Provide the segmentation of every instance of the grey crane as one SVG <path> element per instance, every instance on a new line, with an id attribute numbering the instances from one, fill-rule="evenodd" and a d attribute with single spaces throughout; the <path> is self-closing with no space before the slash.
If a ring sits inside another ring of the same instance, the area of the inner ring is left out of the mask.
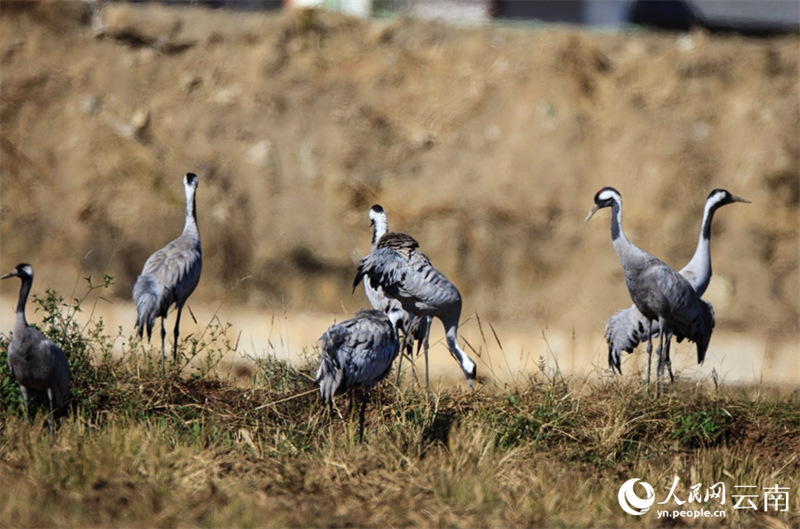
<path id="1" fill-rule="evenodd" d="M 415 341 L 417 344 L 417 355 L 429 337 L 430 318 L 411 314 L 405 311 L 399 301 L 385 294 L 380 286 L 373 287 L 370 281 L 364 281 L 365 293 L 373 308 L 388 313 L 397 310 L 403 311 L 403 318 L 398 322 L 397 329 L 403 336 L 401 343 L 401 352 L 412 358 Z M 375 250 L 379 240 L 388 230 L 388 221 L 385 209 L 377 204 L 370 207 L 369 216 L 373 231 L 371 245 L 371 251 Z M 402 364 L 403 355 L 401 354 L 397 372 L 398 381 Z M 426 374 L 428 368 L 426 363 Z"/>
<path id="2" fill-rule="evenodd" d="M 19 384 L 25 408 L 26 418 L 30 422 L 29 399 L 30 393 L 46 394 L 49 404 L 49 432 L 53 436 L 54 413 L 61 410 L 70 399 L 70 372 L 67 359 L 62 349 L 38 330 L 28 324 L 25 314 L 26 302 L 32 286 L 34 274 L 32 266 L 26 263 L 21 263 L 0 279 L 20 277 L 21 284 L 13 328 L 13 335 L 7 351 L 7 358 L 10 371 Z"/>
<path id="3" fill-rule="evenodd" d="M 635 306 L 649 322 L 647 333 L 648 343 L 648 356 L 652 356 L 652 339 L 655 324 L 660 332 L 658 373 L 659 381 L 664 364 L 664 357 L 669 351 L 665 350 L 664 338 L 667 331 L 672 331 L 680 342 L 685 337 L 696 344 L 698 363 L 703 363 L 714 325 L 714 318 L 712 306 L 700 298 L 688 280 L 656 257 L 632 244 L 626 237 L 622 228 L 622 196 L 614 187 L 603 187 L 594 197 L 595 205 L 586 217 L 586 222 L 601 208 L 612 207 L 611 232 L 612 242 L 623 268 L 628 289 Z"/>
<path id="4" fill-rule="evenodd" d="M 170 307 L 174 304 L 177 309 L 177 315 L 174 329 L 173 362 L 177 357 L 177 349 L 182 308 L 198 284 L 202 267 L 201 242 L 197 224 L 195 195 L 198 185 L 198 176 L 188 172 L 183 178 L 186 201 L 186 215 L 184 229 L 180 236 L 150 256 L 145 263 L 142 272 L 138 277 L 134 285 L 132 295 L 137 307 L 137 317 L 136 326 L 140 338 L 146 330 L 149 342 L 156 317 L 161 317 L 162 374 L 165 373 L 165 332 L 164 321 Z"/>
<path id="5" fill-rule="evenodd" d="M 476 363 L 458 346 L 457 335 L 458 326 L 462 305 L 462 300 L 459 290 L 440 271 L 433 266 L 427 256 L 417 250 L 419 243 L 409 235 L 395 232 L 388 232 L 380 238 L 375 250 L 361 260 L 353 284 L 354 290 L 365 276 L 374 288 L 381 287 L 386 295 L 398 300 L 406 312 L 420 316 L 437 318 L 443 323 L 448 348 L 451 355 L 458 361 L 471 389 L 476 375 Z M 428 364 L 428 348 L 426 339 L 425 344 L 426 367 Z M 426 369 L 426 387 L 430 386 Z"/>
<path id="6" fill-rule="evenodd" d="M 363 388 L 363 395 L 359 417 L 359 439 L 363 438 L 366 405 L 372 388 L 388 376 L 391 366 L 399 351 L 399 342 L 396 330 L 396 324 L 403 315 L 402 310 L 394 310 L 387 314 L 383 311 L 362 309 L 352 318 L 329 327 L 317 342 L 321 355 L 321 361 L 315 379 L 319 387 L 321 397 L 329 404 L 332 413 L 334 406 L 334 396 L 357 387 Z"/>
<path id="7" fill-rule="evenodd" d="M 697 247 L 690 262 L 678 272 L 689 281 L 698 296 L 702 296 L 709 285 L 712 274 L 710 247 L 711 226 L 715 212 L 720 207 L 737 202 L 749 203 L 750 201 L 732 194 L 728 190 L 716 188 L 708 195 L 705 205 Z M 621 356 L 623 351 L 630 353 L 642 342 L 647 339 L 648 321 L 634 305 L 630 307 L 616 312 L 607 322 L 605 336 L 609 349 L 609 366 L 621 374 Z M 670 357 L 665 358 L 670 378 L 674 381 Z M 671 335 L 667 335 L 666 342 L 671 341 Z"/>

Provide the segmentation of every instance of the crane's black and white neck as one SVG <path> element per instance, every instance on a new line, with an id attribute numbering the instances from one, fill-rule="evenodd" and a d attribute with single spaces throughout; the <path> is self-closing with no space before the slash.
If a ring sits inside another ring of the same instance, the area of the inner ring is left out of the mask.
<path id="1" fill-rule="evenodd" d="M 620 193 L 613 187 L 604 187 L 595 194 L 594 200 L 595 205 L 588 214 L 584 222 L 588 222 L 593 215 L 600 209 L 611 206 L 612 210 L 611 235 L 613 241 L 620 237 L 625 238 L 621 228 L 622 224 L 621 214 L 622 216 L 622 198 Z"/>
<path id="2" fill-rule="evenodd" d="M 586 223 L 599 209 L 610 207 L 612 209 L 611 228 L 611 234 L 612 242 L 616 252 L 621 260 L 626 273 L 626 280 L 629 280 L 629 267 L 625 266 L 625 262 L 632 262 L 642 260 L 656 259 L 655 257 L 631 243 L 625 235 L 622 225 L 622 198 L 620 193 L 613 187 L 607 186 L 598 191 L 594 198 L 595 205 L 590 211 L 585 220 Z"/>
<path id="3" fill-rule="evenodd" d="M 9 273 L 3 276 L 0 279 L 5 279 L 13 277 L 17 277 L 21 279 L 21 284 L 18 301 L 15 314 L 14 333 L 18 332 L 18 327 L 23 327 L 27 326 L 27 322 L 25 314 L 25 310 L 26 304 L 32 285 L 34 274 L 32 266 L 27 263 L 20 263 Z"/>
<path id="4" fill-rule="evenodd" d="M 698 295 L 702 295 L 708 287 L 712 274 L 711 256 L 710 249 L 711 228 L 714 215 L 717 209 L 725 205 L 737 202 L 749 203 L 750 201 L 732 194 L 728 190 L 718 188 L 713 190 L 706 199 L 700 233 L 696 249 L 691 259 L 684 268 L 679 271 L 692 285 Z"/>
<path id="5" fill-rule="evenodd" d="M 389 313 L 396 310 L 403 311 L 402 307 L 398 301 L 385 295 L 383 291 L 379 286 L 375 287 L 369 281 L 365 281 L 364 284 L 366 295 L 374 309 Z M 388 230 L 388 222 L 385 210 L 379 205 L 373 205 L 369 212 L 370 223 L 373 228 L 371 244 L 371 251 L 375 250 L 380 239 Z"/>
<path id="6" fill-rule="evenodd" d="M 369 216 L 373 229 L 371 248 L 373 250 L 377 247 L 378 241 L 384 234 L 388 232 L 388 222 L 386 213 L 383 207 L 377 204 L 372 206 L 369 212 Z"/>
<path id="7" fill-rule="evenodd" d="M 189 232 L 197 234 L 197 243 L 199 246 L 199 232 L 197 224 L 196 207 L 196 193 L 199 182 L 197 175 L 193 173 L 187 173 L 184 177 L 184 183 L 186 203 L 186 217 L 185 221 L 184 232 Z"/>

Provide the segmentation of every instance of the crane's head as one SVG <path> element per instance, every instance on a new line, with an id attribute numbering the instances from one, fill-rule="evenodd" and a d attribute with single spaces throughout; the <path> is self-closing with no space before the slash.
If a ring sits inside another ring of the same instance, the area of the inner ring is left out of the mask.
<path id="1" fill-rule="evenodd" d="M 380 205 L 376 204 L 371 207 L 369 212 L 370 224 L 374 225 L 378 219 L 382 219 L 385 223 L 386 215 L 384 208 Z"/>
<path id="2" fill-rule="evenodd" d="M 602 208 L 613 206 L 616 203 L 621 204 L 622 200 L 621 195 L 614 187 L 606 186 L 599 190 L 596 194 L 594 198 L 595 205 L 585 219 L 585 223 L 593 216 L 595 212 Z"/>
<path id="3" fill-rule="evenodd" d="M 732 194 L 728 190 L 717 188 L 710 193 L 707 199 L 707 203 L 717 207 L 737 202 L 750 203 L 750 201 Z"/>
<path id="4" fill-rule="evenodd" d="M 402 308 L 398 307 L 391 307 L 387 310 L 386 314 L 391 322 L 392 328 L 396 331 L 398 328 L 399 323 L 403 321 L 405 317 L 405 314 Z"/>
<path id="5" fill-rule="evenodd" d="M 199 182 L 198 176 L 194 173 L 187 173 L 184 177 L 184 185 L 196 189 Z"/>
<path id="6" fill-rule="evenodd" d="M 26 263 L 20 263 L 9 273 L 1 277 L 0 279 L 5 279 L 13 277 L 18 277 L 22 279 L 27 278 L 33 278 L 33 269 L 31 265 Z"/>

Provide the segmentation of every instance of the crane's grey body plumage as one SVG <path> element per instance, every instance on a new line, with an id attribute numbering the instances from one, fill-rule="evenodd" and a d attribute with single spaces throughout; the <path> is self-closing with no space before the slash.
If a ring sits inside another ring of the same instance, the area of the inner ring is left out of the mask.
<path id="1" fill-rule="evenodd" d="M 440 319 L 444 327 L 448 349 L 453 357 L 458 361 L 470 387 L 476 375 L 476 363 L 458 346 L 457 331 L 462 305 L 461 293 L 440 271 L 433 266 L 427 256 L 417 251 L 419 243 L 408 234 L 389 232 L 381 237 L 374 251 L 361 260 L 353 285 L 353 289 L 365 278 L 375 287 L 380 286 L 385 294 L 401 302 L 402 308 L 413 315 Z"/>
<path id="2" fill-rule="evenodd" d="M 360 413 L 360 435 L 363 439 L 364 415 L 367 401 L 372 388 L 388 376 L 392 364 L 399 352 L 399 342 L 396 330 L 396 323 L 401 315 L 398 311 L 389 314 L 376 310 L 360 310 L 353 318 L 334 325 L 327 329 L 317 342 L 321 355 L 321 361 L 314 380 L 319 386 L 321 396 L 333 409 L 335 396 L 357 387 L 363 388 L 364 392 Z"/>
<path id="3" fill-rule="evenodd" d="M 711 226 L 715 211 L 722 206 L 736 202 L 750 202 L 723 189 L 715 189 L 707 196 L 697 247 L 688 264 L 678 272 L 688 280 L 698 296 L 702 296 L 708 287 L 712 274 L 710 247 Z M 648 340 L 649 322 L 636 307 L 634 305 L 613 314 L 606 325 L 605 336 L 609 349 L 609 364 L 612 369 L 621 373 L 621 357 L 623 351 L 630 353 L 642 342 Z M 665 361 L 671 377 L 674 381 L 670 358 L 666 356 Z M 653 329 L 652 338 L 659 337 L 660 329 Z M 666 341 L 671 340 L 671 334 L 667 334 Z"/>
<path id="4" fill-rule="evenodd" d="M 22 281 L 14 322 L 12 339 L 8 347 L 7 357 L 9 370 L 19 384 L 23 398 L 26 416 L 30 421 L 29 398 L 31 393 L 47 395 L 50 410 L 49 427 L 52 436 L 53 430 L 54 414 L 62 409 L 70 399 L 70 372 L 68 362 L 63 350 L 38 330 L 28 324 L 25 315 L 25 306 L 33 281 L 33 269 L 30 264 L 20 263 L 13 271 L 1 278 L 19 277 Z"/>
<path id="5" fill-rule="evenodd" d="M 183 178 L 186 197 L 186 217 L 183 232 L 179 237 L 151 255 L 146 262 L 134 285 L 132 295 L 137 307 L 137 316 L 136 327 L 140 338 L 145 331 L 149 341 L 156 318 L 161 318 L 162 358 L 162 372 L 164 372 L 165 347 L 164 343 L 166 332 L 163 324 L 169 309 L 174 304 L 177 310 L 174 332 L 173 359 L 177 356 L 180 318 L 183 307 L 198 284 L 202 268 L 202 254 L 200 237 L 197 225 L 195 196 L 199 178 L 191 172 Z"/>
<path id="6" fill-rule="evenodd" d="M 656 325 L 660 333 L 658 373 L 659 378 L 664 365 L 664 358 L 668 353 L 669 343 L 664 344 L 664 334 L 671 330 L 680 342 L 685 337 L 696 344 L 698 362 L 703 363 L 714 325 L 714 314 L 710 304 L 701 299 L 687 279 L 654 256 L 632 244 L 626 237 L 622 228 L 622 197 L 615 188 L 605 187 L 595 195 L 595 206 L 586 217 L 587 222 L 599 208 L 612 207 L 611 232 L 612 242 L 623 268 L 628 289 L 635 306 L 650 323 L 647 328 L 648 354 L 652 352 L 653 331 Z"/>
<path id="7" fill-rule="evenodd" d="M 398 311 L 402 313 L 402 317 L 397 324 L 397 331 L 402 334 L 401 351 L 411 358 L 414 351 L 414 344 L 416 341 L 418 354 L 428 338 L 430 327 L 430 317 L 422 316 L 410 313 L 405 310 L 399 300 L 386 295 L 380 285 L 375 286 L 369 281 L 364 281 L 365 293 L 373 308 L 389 314 L 393 312 Z M 388 232 L 388 219 L 385 209 L 377 204 L 370 207 L 369 216 L 373 229 L 371 244 L 371 251 L 375 250 L 381 237 Z M 397 373 L 398 381 L 402 364 L 402 355 L 401 353 Z M 428 366 L 426 361 L 426 380 Z"/>

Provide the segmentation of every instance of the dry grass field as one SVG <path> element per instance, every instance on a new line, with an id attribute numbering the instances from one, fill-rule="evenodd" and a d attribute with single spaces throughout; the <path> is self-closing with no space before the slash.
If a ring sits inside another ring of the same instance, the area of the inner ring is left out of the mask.
<path id="1" fill-rule="evenodd" d="M 800 394 L 767 386 L 718 383 L 714 388 L 679 380 L 659 400 L 637 376 L 591 380 L 565 374 L 541 357 L 532 372 L 505 380 L 486 378 L 471 392 L 462 385 L 435 385 L 430 392 L 411 386 L 407 370 L 396 386 L 393 376 L 373 392 L 368 410 L 365 441 L 358 443 L 357 417 L 349 413 L 346 395 L 338 399 L 343 418 L 330 415 L 319 399 L 313 381 L 317 351 L 308 348 L 303 362 L 291 363 L 270 355 L 233 365 L 224 361 L 240 340 L 229 323 L 213 317 L 181 345 L 179 359 L 162 377 L 158 352 L 108 327 L 100 316 L 80 324 L 78 313 L 94 314 L 106 288 L 98 285 L 70 303 L 53 291 L 34 300 L 43 330 L 66 350 L 71 363 L 74 403 L 52 439 L 48 438 L 44 405 L 31 426 L 24 421 L 19 393 L 3 362 L 0 381 L 0 481 L 11 485 L 0 492 L 0 519 L 5 527 L 554 527 L 622 527 L 641 522 L 648 526 L 745 527 L 795 527 L 800 521 Z M 617 495 L 622 484 L 637 477 L 657 489 L 659 504 L 639 519 L 622 511 Z M 750 487 L 757 493 L 757 510 L 739 508 L 737 487 Z M 763 504 L 765 491 L 777 487 L 786 492 L 785 503 Z M 707 496 L 709 489 L 722 483 L 722 499 Z M 0 334 L 0 346 L 4 351 L 9 335 Z M 696 499 L 690 499 L 694 487 L 703 487 Z"/>
<path id="2" fill-rule="evenodd" d="M 141 4 L 113 4 L 94 14 L 86 1 L 2 2 L 0 18 L 0 274 L 25 261 L 37 270 L 27 316 L 63 346 L 72 366 L 74 405 L 50 440 L 42 406 L 29 426 L 5 359 L 19 282 L 0 284 L 0 527 L 800 527 L 800 210 L 800 42 L 797 36 L 758 40 L 726 35 L 592 32 L 569 27 L 488 25 L 467 27 L 407 19 L 357 20 L 317 10 L 263 14 Z M 350 292 L 357 261 L 369 250 L 368 208 L 376 202 L 386 207 L 391 228 L 410 233 L 463 294 L 461 344 L 477 361 L 480 381 L 470 393 L 433 327 L 431 392 L 413 386 L 408 369 L 373 390 L 362 444 L 343 395 L 338 401 L 346 420 L 329 416 L 314 390 L 315 342 L 324 329 L 368 304 L 362 289 Z M 646 354 L 625 355 L 622 377 L 608 373 L 603 328 L 611 313 L 631 304 L 603 212 L 584 225 L 595 191 L 608 184 L 623 192 L 626 232 L 634 242 L 680 269 L 695 250 L 705 197 L 718 186 L 752 201 L 722 208 L 713 221 L 714 276 L 705 296 L 716 312 L 716 326 L 705 365 L 694 365 L 692 345 L 680 344 L 673 355 L 679 380 L 658 400 L 643 382 Z M 200 176 L 197 204 L 204 253 L 203 274 L 182 321 L 181 360 L 162 378 L 157 351 L 133 338 L 132 284 L 149 254 L 179 234 L 184 214 L 181 176 L 191 170 Z M 636 477 L 654 489 L 650 511 L 638 516 L 622 510 L 619 488 Z"/>

